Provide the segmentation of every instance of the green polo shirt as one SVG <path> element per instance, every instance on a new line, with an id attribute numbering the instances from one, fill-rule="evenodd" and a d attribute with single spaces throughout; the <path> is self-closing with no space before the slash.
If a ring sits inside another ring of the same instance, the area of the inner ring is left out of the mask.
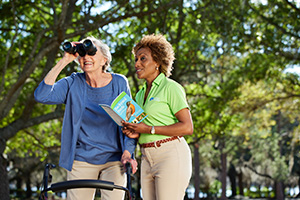
<path id="1" fill-rule="evenodd" d="M 150 126 L 164 126 L 173 124 L 179 121 L 177 119 L 175 116 L 176 113 L 182 109 L 189 107 L 186 100 L 186 95 L 183 87 L 178 83 L 173 80 L 168 78 L 162 73 L 153 81 L 151 89 L 145 102 L 143 105 L 146 88 L 146 83 L 144 83 L 143 88 L 137 93 L 136 97 L 136 101 L 144 110 L 148 115 L 148 117 L 144 119 L 144 123 Z M 161 135 L 155 134 L 145 134 L 141 133 L 139 139 L 139 143 L 141 144 L 163 139 L 168 138 L 168 136 Z"/>

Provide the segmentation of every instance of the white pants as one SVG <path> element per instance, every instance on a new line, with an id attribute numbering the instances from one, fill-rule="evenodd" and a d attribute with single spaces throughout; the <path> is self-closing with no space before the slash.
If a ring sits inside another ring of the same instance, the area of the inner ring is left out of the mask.
<path id="1" fill-rule="evenodd" d="M 109 162 L 105 164 L 101 165 L 95 165 L 84 162 L 78 161 L 75 160 L 73 164 L 72 171 L 68 171 L 67 176 L 67 180 L 84 179 L 91 179 L 107 181 L 113 182 L 116 185 L 126 187 L 127 182 L 126 175 L 121 169 L 122 167 L 122 163 L 118 161 L 114 162 Z M 95 189 L 83 188 L 78 189 L 71 189 L 67 191 L 67 200 L 93 200 L 95 195 Z M 116 189 L 110 190 L 101 189 L 101 200 L 124 200 L 124 191 Z"/>
<path id="2" fill-rule="evenodd" d="M 184 138 L 183 137 L 163 144 L 159 147 L 141 148 L 142 155 L 141 168 L 141 183 L 143 200 L 183 200 L 185 195 L 185 191 L 188 186 L 192 173 L 192 167 L 191 152 L 189 147 Z"/>

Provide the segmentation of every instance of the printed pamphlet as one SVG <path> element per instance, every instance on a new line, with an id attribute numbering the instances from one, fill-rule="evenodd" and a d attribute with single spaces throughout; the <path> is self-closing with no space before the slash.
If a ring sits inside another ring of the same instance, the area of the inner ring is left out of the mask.
<path id="1" fill-rule="evenodd" d="M 120 126 L 122 126 L 122 125 L 121 121 L 125 120 L 124 121 L 132 123 L 139 123 L 143 120 L 148 116 L 144 111 L 127 93 L 123 91 L 112 103 L 111 106 L 103 104 L 99 104 L 99 106 L 103 108 L 112 119 Z"/>

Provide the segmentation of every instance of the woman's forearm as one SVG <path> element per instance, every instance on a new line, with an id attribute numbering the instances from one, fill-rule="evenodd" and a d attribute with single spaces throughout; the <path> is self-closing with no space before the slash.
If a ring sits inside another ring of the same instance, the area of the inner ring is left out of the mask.
<path id="1" fill-rule="evenodd" d="M 45 76 L 44 81 L 47 85 L 53 85 L 55 82 L 57 78 L 60 73 L 69 62 L 65 61 L 67 60 L 62 59 L 48 72 L 49 73 Z"/>

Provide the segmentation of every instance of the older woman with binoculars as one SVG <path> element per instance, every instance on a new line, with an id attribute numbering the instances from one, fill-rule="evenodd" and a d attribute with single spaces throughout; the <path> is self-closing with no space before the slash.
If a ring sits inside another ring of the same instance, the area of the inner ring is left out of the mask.
<path id="1" fill-rule="evenodd" d="M 65 110 L 61 138 L 60 166 L 67 170 L 67 176 L 68 180 L 81 179 L 97 179 L 114 182 L 117 185 L 126 186 L 126 175 L 122 169 L 125 163 L 130 162 L 133 164 L 133 174 L 136 170 L 136 163 L 132 158 L 137 143 L 136 139 L 129 138 L 123 134 L 121 129 L 99 106 L 99 104 L 106 104 L 110 105 L 119 94 L 124 91 L 131 96 L 128 81 L 125 76 L 113 73 L 108 73 L 106 69 L 110 66 L 111 58 L 111 54 L 108 46 L 101 41 L 93 37 L 89 37 L 79 42 L 68 42 L 63 45 L 65 52 L 62 59 L 51 69 L 35 91 L 35 98 L 38 102 L 46 104 L 65 104 Z M 74 189 L 68 190 L 67 199 L 94 199 L 95 189 Z M 56 82 L 57 77 L 65 67 L 75 59 L 80 65 L 83 72 L 75 72 L 71 75 L 63 78 Z M 110 199 L 124 199 L 124 192 L 119 190 L 110 191 L 106 190 L 101 190 L 101 199 L 105 200 Z"/>

